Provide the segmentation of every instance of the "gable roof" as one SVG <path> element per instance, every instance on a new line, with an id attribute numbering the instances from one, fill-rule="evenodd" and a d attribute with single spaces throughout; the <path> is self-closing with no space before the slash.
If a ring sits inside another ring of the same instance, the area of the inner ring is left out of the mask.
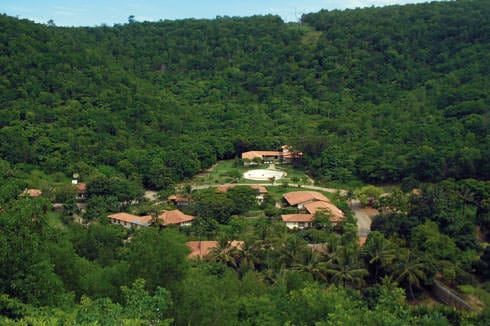
<path id="1" fill-rule="evenodd" d="M 283 156 L 283 152 L 281 151 L 250 151 L 242 153 L 242 159 L 247 159 L 252 160 L 257 157 L 262 159 L 265 156 L 279 156 L 277 157 Z"/>
<path id="2" fill-rule="evenodd" d="M 203 257 L 207 256 L 211 251 L 219 245 L 218 241 L 190 241 L 185 244 L 191 249 L 191 253 L 188 256 L 188 258 L 192 258 Z M 229 244 L 231 248 L 235 248 L 241 250 L 244 244 L 244 241 L 232 240 Z"/>
<path id="3" fill-rule="evenodd" d="M 25 191 L 21 194 L 25 196 L 34 197 L 32 198 L 38 197 L 42 195 L 42 190 L 38 189 L 34 189 L 30 188 L 32 189 L 25 189 Z"/>
<path id="4" fill-rule="evenodd" d="M 119 212 L 121 213 L 117 213 L 109 215 L 107 216 L 111 219 L 128 223 L 144 226 L 149 226 L 151 223 L 151 216 L 138 216 L 131 214 L 123 212 Z"/>
<path id="5" fill-rule="evenodd" d="M 231 184 L 227 185 L 221 185 L 216 188 L 218 192 L 226 192 L 229 190 L 227 189 L 233 188 L 240 185 L 234 184 Z M 264 186 L 254 185 L 250 185 L 248 186 L 255 190 L 256 190 L 261 194 L 267 194 L 268 192 L 268 191 Z"/>
<path id="6" fill-rule="evenodd" d="M 294 223 L 296 222 L 298 223 L 313 222 L 314 218 L 312 214 L 284 214 L 286 215 L 281 215 L 281 219 L 285 222 L 290 222 Z"/>
<path id="7" fill-rule="evenodd" d="M 283 197 L 288 203 L 288 204 L 292 206 L 312 201 L 323 201 L 329 203 L 330 201 L 327 197 L 322 194 L 318 192 L 312 191 L 296 191 L 294 192 L 284 193 Z"/>
<path id="8" fill-rule="evenodd" d="M 187 256 L 190 258 L 203 257 L 209 254 L 214 247 L 215 249 L 218 245 L 218 241 L 190 241 L 185 244 L 191 249 L 191 253 Z"/>
<path id="9" fill-rule="evenodd" d="M 340 220 L 344 218 L 344 214 L 338 207 L 331 203 L 322 201 L 313 201 L 315 202 L 311 202 L 304 205 L 305 208 L 309 213 L 314 215 L 316 212 L 324 210 L 329 212 L 330 213 L 331 213 L 330 221 L 334 222 L 338 222 Z"/>
<path id="10" fill-rule="evenodd" d="M 163 225 L 176 225 L 188 222 L 190 222 L 195 219 L 194 218 L 193 216 L 187 215 L 182 212 L 181 211 L 176 209 L 177 210 L 165 211 L 158 217 L 163 221 Z"/>

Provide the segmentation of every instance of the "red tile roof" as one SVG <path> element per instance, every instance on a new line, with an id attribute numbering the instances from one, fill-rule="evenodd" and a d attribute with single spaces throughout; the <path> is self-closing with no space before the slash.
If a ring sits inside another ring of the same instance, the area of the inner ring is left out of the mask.
<path id="1" fill-rule="evenodd" d="M 138 216 L 131 214 L 123 212 L 119 213 L 117 213 L 109 215 L 108 216 L 110 219 L 124 222 L 137 225 L 148 226 L 151 224 L 151 216 Z"/>
<path id="2" fill-rule="evenodd" d="M 285 222 L 296 222 L 300 223 L 309 222 L 313 222 L 314 218 L 312 214 L 284 214 L 286 215 L 281 215 L 282 220 Z"/>
<path id="3" fill-rule="evenodd" d="M 279 157 L 283 156 L 283 152 L 281 151 L 250 151 L 242 153 L 242 159 L 247 159 L 252 160 L 257 157 L 262 159 L 266 156 L 275 156 Z"/>
<path id="4" fill-rule="evenodd" d="M 287 201 L 289 205 L 293 206 L 296 205 L 313 201 L 323 201 L 329 203 L 330 201 L 329 199 L 322 194 L 318 192 L 312 191 L 297 191 L 293 192 L 290 192 L 283 195 L 283 198 Z"/>
<path id="5" fill-rule="evenodd" d="M 191 242 L 186 242 L 186 245 L 191 249 L 191 253 L 187 256 L 190 258 L 204 257 L 210 253 L 212 249 L 217 247 L 218 245 L 218 241 L 189 241 Z"/>
<path id="6" fill-rule="evenodd" d="M 207 256 L 214 248 L 218 247 L 218 241 L 190 241 L 185 244 L 191 249 L 191 253 L 188 256 L 188 258 L 192 258 L 203 257 Z M 240 249 L 242 249 L 244 242 L 242 241 L 232 240 L 229 247 Z"/>
<path id="7" fill-rule="evenodd" d="M 76 189 L 77 189 L 79 193 L 85 193 L 87 188 L 87 187 L 86 183 L 77 183 L 76 185 Z"/>
<path id="8" fill-rule="evenodd" d="M 305 208 L 309 213 L 314 215 L 316 212 L 324 210 L 330 213 L 331 214 L 330 221 L 335 222 L 337 222 L 344 218 L 344 213 L 337 207 L 334 204 L 326 202 L 320 201 L 313 201 L 315 202 L 311 202 L 304 205 Z"/>
<path id="9" fill-rule="evenodd" d="M 218 192 L 227 192 L 228 190 L 229 189 L 238 186 L 237 184 L 230 184 L 228 185 L 221 185 L 216 188 Z M 261 194 L 267 194 L 268 192 L 268 191 L 264 186 L 254 185 L 250 185 L 251 188 L 258 191 Z"/>
<path id="10" fill-rule="evenodd" d="M 176 209 L 177 210 L 165 211 L 158 217 L 163 221 L 163 225 L 178 225 L 184 223 L 190 222 L 194 220 L 194 216 L 187 215 Z"/>
<path id="11" fill-rule="evenodd" d="M 23 195 L 27 195 L 34 198 L 42 195 L 42 190 L 38 189 L 26 189 L 23 193 Z"/>

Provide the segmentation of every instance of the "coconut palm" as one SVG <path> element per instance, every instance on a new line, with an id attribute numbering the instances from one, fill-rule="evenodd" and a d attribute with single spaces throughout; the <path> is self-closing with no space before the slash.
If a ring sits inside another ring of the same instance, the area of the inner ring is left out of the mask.
<path id="1" fill-rule="evenodd" d="M 287 239 L 285 243 L 281 246 L 279 260 L 282 266 L 288 268 L 299 262 L 299 261 L 306 251 L 311 251 L 307 247 L 306 242 L 302 239 L 296 236 L 292 236 Z"/>
<path id="2" fill-rule="evenodd" d="M 219 239 L 216 247 L 212 249 L 208 256 L 208 260 L 224 264 L 237 270 L 238 264 L 238 249 L 232 245 L 231 241 L 227 239 Z"/>
<path id="3" fill-rule="evenodd" d="M 252 271 L 256 270 L 256 266 L 260 264 L 259 259 L 258 248 L 255 243 L 245 242 L 237 252 L 237 264 L 241 274 L 243 274 L 248 271 Z"/>
<path id="4" fill-rule="evenodd" d="M 415 299 L 413 288 L 414 285 L 420 288 L 421 286 L 421 281 L 425 281 L 427 277 L 425 271 L 426 264 L 425 263 L 422 256 L 416 255 L 408 249 L 402 253 L 399 260 L 395 263 L 393 271 L 393 276 L 397 282 L 401 284 L 405 283 L 408 287 L 409 294 L 411 299 Z"/>
<path id="5" fill-rule="evenodd" d="M 299 261 L 292 266 L 292 270 L 304 272 L 312 275 L 314 279 L 321 281 L 327 281 L 327 275 L 328 265 L 323 256 L 319 251 L 308 250 L 301 256 Z"/>
<path id="6" fill-rule="evenodd" d="M 360 286 L 364 282 L 364 277 L 369 273 L 366 269 L 362 267 L 359 261 L 357 252 L 351 248 L 344 246 L 339 246 L 336 251 L 332 259 L 328 262 L 327 273 L 331 276 L 330 279 L 333 283 L 345 286 L 349 284 L 356 287 Z"/>
<path id="7" fill-rule="evenodd" d="M 362 248 L 360 254 L 370 268 L 374 269 L 374 278 L 377 282 L 379 275 L 379 269 L 391 264 L 396 257 L 396 247 L 392 242 L 385 238 L 383 234 L 377 231 L 375 231 L 370 233 L 366 242 Z"/>

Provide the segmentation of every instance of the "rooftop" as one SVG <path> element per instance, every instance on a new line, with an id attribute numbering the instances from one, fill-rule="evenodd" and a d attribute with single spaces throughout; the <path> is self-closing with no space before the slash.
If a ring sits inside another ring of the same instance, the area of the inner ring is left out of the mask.
<path id="1" fill-rule="evenodd" d="M 227 192 L 228 190 L 229 189 L 238 186 L 237 184 L 231 184 L 227 185 L 221 185 L 217 187 L 217 191 L 222 192 Z M 256 190 L 261 194 L 267 194 L 268 192 L 268 191 L 264 186 L 254 185 L 249 185 L 252 189 Z"/>
<path id="2" fill-rule="evenodd" d="M 290 222 L 294 223 L 297 222 L 301 223 L 308 222 L 313 222 L 314 218 L 312 214 L 284 214 L 286 215 L 281 215 L 282 220 L 285 222 Z"/>
<path id="3" fill-rule="evenodd" d="M 42 190 L 38 189 L 26 189 L 23 193 L 23 195 L 26 195 L 33 198 L 38 197 L 42 195 Z"/>
<path id="4" fill-rule="evenodd" d="M 177 210 L 165 211 L 158 217 L 163 221 L 163 225 L 176 225 L 193 221 L 195 219 L 193 216 L 187 215 L 182 212 L 181 211 L 176 209 Z"/>
<path id="5" fill-rule="evenodd" d="M 151 223 L 151 216 L 139 216 L 123 212 L 119 213 L 115 213 L 107 216 L 111 219 L 112 219 L 133 224 L 144 226 L 149 226 Z"/>
<path id="6" fill-rule="evenodd" d="M 211 251 L 219 245 L 218 241 L 190 241 L 185 244 L 191 249 L 191 253 L 188 256 L 188 258 L 193 258 L 204 257 L 208 255 Z M 243 247 L 244 242 L 242 241 L 232 240 L 229 247 L 240 249 Z"/>
<path id="7" fill-rule="evenodd" d="M 311 202 L 304 205 L 305 208 L 309 213 L 314 215 L 316 213 L 323 210 L 324 211 L 331 214 L 330 221 L 334 222 L 338 222 L 340 220 L 344 218 L 344 213 L 337 207 L 333 204 L 329 202 L 319 201 L 313 201 L 315 202 Z"/>
<path id="8" fill-rule="evenodd" d="M 262 159 L 265 156 L 283 156 L 283 152 L 281 151 L 250 151 L 242 153 L 242 159 L 247 159 L 252 160 L 257 157 Z"/>
<path id="9" fill-rule="evenodd" d="M 296 191 L 294 192 L 284 193 L 283 197 L 288 203 L 288 204 L 292 206 L 312 201 L 323 201 L 329 203 L 330 203 L 330 201 L 327 197 L 322 194 L 318 192 L 312 191 Z"/>

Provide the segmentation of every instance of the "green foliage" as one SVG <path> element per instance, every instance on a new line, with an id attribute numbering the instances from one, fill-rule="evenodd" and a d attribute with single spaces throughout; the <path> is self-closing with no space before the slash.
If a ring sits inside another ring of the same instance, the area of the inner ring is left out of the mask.
<path id="1" fill-rule="evenodd" d="M 172 290 L 176 288 L 185 275 L 187 270 L 187 264 L 186 257 L 188 253 L 188 249 L 184 244 L 184 239 L 176 231 L 168 229 L 160 230 L 156 228 L 143 228 L 136 231 L 127 249 L 127 253 L 125 259 L 129 267 L 129 276 L 134 280 L 141 278 L 145 280 L 148 288 L 151 291 L 155 290 L 158 286 Z"/>
<path id="2" fill-rule="evenodd" d="M 355 192 L 356 197 L 357 197 L 362 204 L 367 206 L 371 206 L 375 205 L 380 198 L 380 197 L 383 193 L 383 189 L 370 185 L 363 187 Z"/>
<path id="3" fill-rule="evenodd" d="M 287 24 L 275 16 L 148 22 L 139 22 L 131 15 L 128 24 L 87 28 L 58 28 L 0 15 L 0 317 L 0 324 L 69 324 L 136 325 L 171 323 L 209 325 L 323 325 L 382 324 L 397 325 L 486 323 L 488 308 L 476 319 L 445 308 L 409 307 L 395 279 L 412 300 L 438 272 L 452 283 L 475 283 L 473 269 L 486 281 L 490 254 L 475 240 L 475 223 L 487 237 L 490 229 L 490 192 L 487 179 L 490 174 L 489 101 L 489 41 L 490 9 L 488 1 L 472 0 L 304 14 L 301 24 Z M 164 197 L 175 192 L 175 185 L 226 158 L 225 168 L 211 172 L 203 183 L 237 180 L 241 175 L 240 154 L 247 150 L 278 149 L 285 143 L 304 153 L 284 182 L 307 184 L 303 170 L 320 182 L 355 184 L 401 183 L 405 193 L 420 187 L 420 195 L 407 195 L 397 190 L 383 197 L 381 189 L 368 185 L 355 193 L 362 203 L 381 208 L 364 248 L 359 252 L 357 226 L 350 221 L 331 231 L 327 224 L 292 235 L 278 219 L 281 212 L 273 206 L 285 188 L 276 187 L 264 204 L 268 218 L 243 222 L 236 216 L 256 208 L 255 194 L 249 187 L 237 187 L 221 194 L 210 191 L 195 195 L 195 224 L 186 231 L 191 237 L 215 239 L 218 233 L 246 240 L 239 251 L 224 239 L 208 261 L 188 262 L 184 236 L 173 230 L 150 228 L 129 231 L 105 224 L 107 212 L 124 210 L 141 199 L 144 188 L 156 190 Z M 48 223 L 49 196 L 65 204 L 66 216 L 77 211 L 72 187 L 59 185 L 75 172 L 88 184 L 86 227 Z M 41 187 L 46 198 L 17 198 L 25 187 Z M 351 289 L 360 287 L 368 298 Z M 319 245 L 313 252 L 307 242 Z"/>

